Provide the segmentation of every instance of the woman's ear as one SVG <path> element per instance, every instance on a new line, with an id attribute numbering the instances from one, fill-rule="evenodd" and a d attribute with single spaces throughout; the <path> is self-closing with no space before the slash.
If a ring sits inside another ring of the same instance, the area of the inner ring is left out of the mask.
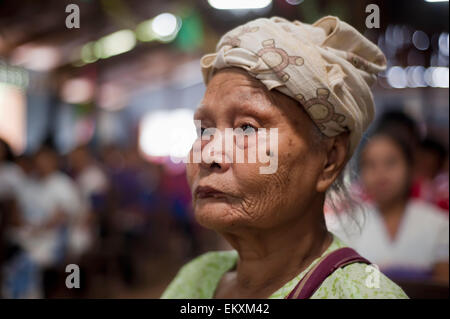
<path id="1" fill-rule="evenodd" d="M 336 179 L 344 167 L 347 162 L 348 158 L 349 144 L 349 134 L 350 133 L 346 132 L 334 137 L 329 138 L 325 141 L 326 145 L 325 150 L 325 157 L 322 171 L 317 182 L 316 189 L 319 192 L 325 192 L 332 184 Z"/>

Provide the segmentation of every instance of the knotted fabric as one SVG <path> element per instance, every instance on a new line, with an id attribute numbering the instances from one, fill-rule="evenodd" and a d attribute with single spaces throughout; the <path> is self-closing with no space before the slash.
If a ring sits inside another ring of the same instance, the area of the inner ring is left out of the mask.
<path id="1" fill-rule="evenodd" d="M 277 17 L 256 19 L 234 29 L 225 34 L 220 40 L 214 53 L 203 56 L 201 60 L 202 74 L 206 85 L 215 71 L 223 68 L 236 67 L 243 68 L 252 76 L 258 79 L 270 90 L 275 89 L 295 99 L 300 103 L 324 135 L 331 137 L 347 131 L 350 135 L 350 155 L 355 150 L 362 136 L 374 117 L 374 103 L 370 87 L 376 79 L 376 74 L 386 68 L 386 58 L 378 47 L 351 26 L 335 17 L 329 16 L 321 19 L 311 25 L 296 21 L 291 22 L 285 19 Z"/>

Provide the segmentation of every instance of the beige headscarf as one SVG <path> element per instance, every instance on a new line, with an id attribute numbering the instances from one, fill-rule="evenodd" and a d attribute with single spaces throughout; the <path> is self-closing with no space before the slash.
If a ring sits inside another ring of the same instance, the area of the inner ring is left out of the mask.
<path id="1" fill-rule="evenodd" d="M 234 29 L 224 35 L 219 42 L 215 53 L 203 56 L 201 62 L 203 77 L 206 84 L 209 82 L 214 70 L 230 67 L 239 67 L 245 69 L 253 76 L 261 81 L 269 90 L 276 89 L 300 102 L 315 123 L 326 136 L 335 136 L 345 131 L 350 131 L 350 148 L 351 154 L 357 146 L 363 133 L 374 118 L 374 104 L 370 86 L 376 79 L 376 74 L 385 69 L 386 59 L 380 49 L 351 26 L 335 17 L 327 16 L 310 25 L 297 21 L 291 22 L 279 17 L 256 19 Z"/>

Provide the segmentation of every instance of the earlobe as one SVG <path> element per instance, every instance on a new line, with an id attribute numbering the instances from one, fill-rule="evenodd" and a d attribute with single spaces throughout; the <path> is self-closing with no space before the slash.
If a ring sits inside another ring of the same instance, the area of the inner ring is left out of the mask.
<path id="1" fill-rule="evenodd" d="M 327 150 L 323 168 L 322 172 L 317 183 L 316 190 L 323 193 L 329 188 L 342 170 L 347 162 L 348 158 L 349 141 L 349 137 L 348 133 L 343 133 L 339 135 L 328 140 Z"/>

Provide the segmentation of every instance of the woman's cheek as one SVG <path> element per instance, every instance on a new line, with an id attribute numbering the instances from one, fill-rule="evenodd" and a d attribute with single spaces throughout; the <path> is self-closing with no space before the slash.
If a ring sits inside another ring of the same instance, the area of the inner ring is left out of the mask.
<path id="1" fill-rule="evenodd" d="M 255 163 L 259 166 L 267 166 L 271 164 L 275 159 L 278 164 L 278 136 L 271 133 L 262 132 L 258 131 L 253 134 L 246 136 L 237 137 L 235 141 L 236 151 L 239 155 L 235 155 L 236 159 L 243 156 L 244 153 L 245 163 Z M 272 172 L 276 172 L 276 168 L 275 170 Z M 235 161 L 238 163 L 240 161 Z"/>
<path id="2" fill-rule="evenodd" d="M 186 164 L 186 175 L 188 183 L 190 188 L 192 188 L 194 181 L 198 171 L 198 166 L 199 164 L 189 162 L 189 163 Z"/>
<path id="3" fill-rule="evenodd" d="M 397 175 L 396 182 L 397 180 L 399 185 L 396 187 L 398 188 L 400 193 L 403 193 L 408 190 L 409 186 L 409 179 L 408 175 L 409 173 L 407 168 L 406 165 L 401 167 L 398 170 L 399 173 Z"/>
<path id="4" fill-rule="evenodd" d="M 255 151 L 257 143 L 256 138 L 256 134 L 247 135 L 237 133 L 239 134 L 235 134 L 233 140 L 234 140 L 233 161 L 235 163 L 241 164 L 244 163 L 256 163 L 257 155 Z"/>

